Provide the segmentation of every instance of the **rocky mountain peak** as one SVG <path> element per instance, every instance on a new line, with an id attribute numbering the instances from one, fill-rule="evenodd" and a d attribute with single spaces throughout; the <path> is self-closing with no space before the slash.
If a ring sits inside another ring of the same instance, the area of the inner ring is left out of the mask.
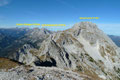
<path id="1" fill-rule="evenodd" d="M 94 23 L 90 22 L 79 22 L 81 23 L 77 23 L 72 27 L 76 28 L 87 29 L 96 29 L 97 27 L 98 26 Z"/>
<path id="2" fill-rule="evenodd" d="M 116 75 L 117 75 L 115 69 L 118 69 L 118 65 L 120 62 L 118 61 L 120 57 L 119 53 L 118 48 L 107 35 L 103 33 L 104 32 L 99 29 L 98 29 L 96 24 L 89 22 L 83 22 L 75 24 L 71 29 L 70 29 L 52 34 L 51 34 L 49 38 L 44 41 L 43 41 L 42 45 L 39 50 L 38 55 L 40 58 L 41 61 L 43 57 L 43 62 L 48 61 L 48 57 L 52 65 L 51 59 L 52 59 L 56 62 L 56 66 L 62 68 L 68 68 L 73 70 L 78 69 L 79 66 L 81 69 L 81 71 L 88 70 L 88 66 L 96 70 L 97 71 L 92 70 L 96 73 L 93 75 L 98 74 L 100 75 L 97 77 L 101 77 L 105 79 L 108 78 L 110 79 L 111 78 L 111 74 Z M 106 75 L 103 71 L 105 71 L 107 74 L 108 72 L 107 76 Z M 110 74 L 109 73 L 109 71 L 114 72 Z M 99 67 L 100 71 L 98 69 Z M 101 70 L 102 68 L 102 71 Z"/>
<path id="3" fill-rule="evenodd" d="M 70 29 L 69 29 L 62 31 L 56 32 L 54 33 L 48 30 L 43 28 L 41 29 L 36 29 L 32 30 L 28 33 L 27 34 L 27 40 L 28 38 L 31 40 L 32 44 L 35 44 L 40 47 L 39 48 L 31 47 L 31 44 L 28 43 L 27 46 L 25 43 L 24 46 L 21 48 L 20 48 L 17 54 L 17 59 L 18 61 L 27 65 L 35 66 L 40 67 L 46 67 L 46 69 L 48 69 L 47 67 L 53 67 L 60 68 L 64 70 L 66 70 L 64 69 L 70 70 L 81 75 L 86 75 L 93 80 L 95 79 L 100 80 L 119 80 L 120 78 L 119 72 L 120 68 L 120 51 L 119 49 L 114 43 L 103 31 L 98 28 L 96 24 L 89 22 L 81 22 L 76 24 Z"/>

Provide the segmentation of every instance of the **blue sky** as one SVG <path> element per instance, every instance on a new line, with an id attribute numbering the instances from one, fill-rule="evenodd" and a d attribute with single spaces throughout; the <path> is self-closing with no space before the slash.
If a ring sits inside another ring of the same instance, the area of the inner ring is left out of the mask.
<path id="1" fill-rule="evenodd" d="M 74 24 L 83 21 L 90 21 L 97 24 L 99 28 L 103 30 L 105 33 L 109 34 L 120 35 L 120 0 L 0 0 L 0 27 L 5 27 L 3 28 L 11 27 L 15 27 L 16 25 L 16 23 L 26 23 L 33 24 L 31 23 L 49 24 L 65 24 L 68 26 L 64 27 L 49 27 L 49 29 L 54 30 L 61 30 L 69 28 Z M 84 20 L 80 20 L 79 17 L 98 17 L 101 19 Z"/>

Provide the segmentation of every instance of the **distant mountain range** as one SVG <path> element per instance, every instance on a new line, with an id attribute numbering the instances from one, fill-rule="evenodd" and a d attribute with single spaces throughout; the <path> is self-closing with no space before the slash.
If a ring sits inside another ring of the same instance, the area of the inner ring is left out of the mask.
<path id="1" fill-rule="evenodd" d="M 116 45 L 120 47 L 120 36 L 112 35 L 108 35 L 113 41 L 113 43 L 114 41 Z"/>
<path id="2" fill-rule="evenodd" d="M 28 31 L 29 33 L 29 29 L 25 28 L 17 28 L 3 29 L 4 28 L 0 29 L 0 56 L 7 56 L 8 52 L 9 52 L 9 53 L 13 51 L 13 50 L 10 49 L 14 49 L 14 52 L 16 47 L 17 49 L 17 46 L 22 44 L 22 41 L 21 44 L 16 41 L 20 40 L 20 38 L 24 37 L 24 36 Z"/>
<path id="3" fill-rule="evenodd" d="M 40 47 L 40 44 L 38 47 L 38 43 L 39 44 L 44 40 L 44 38 L 48 37 L 47 35 L 52 33 L 52 32 L 48 30 L 43 28 L 41 29 L 36 28 L 32 29 L 26 28 L 12 28 L 8 29 L 0 29 L 0 57 L 4 57 L 13 56 L 11 57 L 15 56 L 12 54 L 16 53 L 16 50 L 17 52 L 19 48 L 20 48 L 25 44 L 29 44 L 31 47 L 38 48 Z"/>

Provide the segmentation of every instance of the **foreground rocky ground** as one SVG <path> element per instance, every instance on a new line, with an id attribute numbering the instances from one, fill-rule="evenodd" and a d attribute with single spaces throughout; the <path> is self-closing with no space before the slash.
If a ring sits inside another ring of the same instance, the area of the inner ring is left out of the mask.
<path id="1" fill-rule="evenodd" d="M 86 75 L 82 75 L 81 73 L 81 75 L 77 73 L 73 72 L 69 70 L 65 70 L 53 67 L 46 67 L 48 68 L 44 67 L 25 67 L 21 66 L 13 69 L 11 69 L 6 72 L 2 71 L 0 72 L 0 76 L 1 80 L 96 80 Z M 101 79 L 96 79 L 99 80 Z"/>

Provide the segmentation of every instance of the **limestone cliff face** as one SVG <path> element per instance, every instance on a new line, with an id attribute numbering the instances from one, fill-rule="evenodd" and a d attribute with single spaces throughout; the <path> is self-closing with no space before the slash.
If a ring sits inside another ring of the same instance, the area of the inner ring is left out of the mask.
<path id="1" fill-rule="evenodd" d="M 82 75 L 87 75 L 95 79 L 100 80 L 106 80 L 104 79 L 111 80 L 109 79 L 115 80 L 119 80 L 120 78 L 120 72 L 119 74 L 120 66 L 120 51 L 118 48 L 107 35 L 97 28 L 96 24 L 89 22 L 83 22 L 75 24 L 71 29 L 70 29 L 63 31 L 58 32 L 51 34 L 40 43 L 40 47 L 38 50 L 34 49 L 30 49 L 29 52 L 25 55 L 23 55 L 23 54 L 19 56 L 19 60 L 23 60 L 24 63 L 23 56 L 27 56 L 28 57 L 24 57 L 29 61 L 25 61 L 27 65 L 28 64 L 31 64 L 35 66 L 45 66 L 50 67 L 52 66 L 60 68 L 65 69 L 71 70 L 78 73 Z M 32 54 L 32 58 L 31 56 Z"/>

